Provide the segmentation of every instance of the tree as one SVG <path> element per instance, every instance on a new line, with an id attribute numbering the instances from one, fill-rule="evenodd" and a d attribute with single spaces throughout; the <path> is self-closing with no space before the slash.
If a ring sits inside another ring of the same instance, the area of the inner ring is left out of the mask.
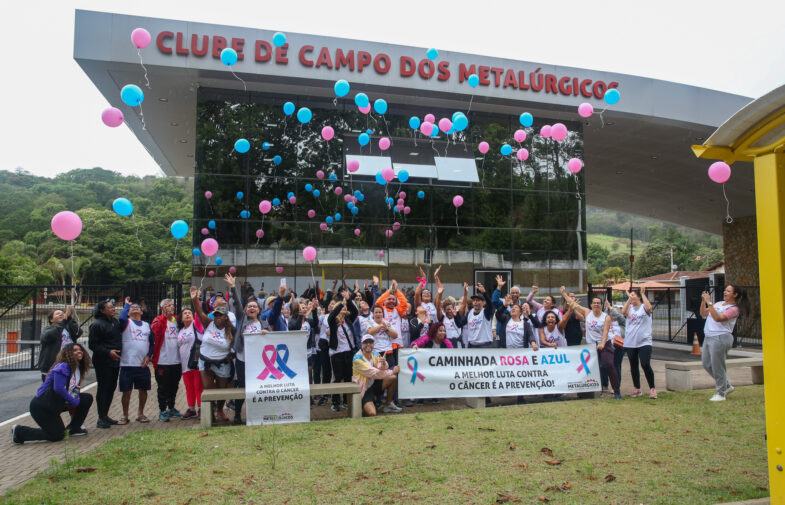
<path id="1" fill-rule="evenodd" d="M 663 273 L 670 272 L 670 246 L 663 242 L 658 241 L 648 244 L 644 250 L 636 259 L 634 266 L 634 278 L 643 278 Z"/>
<path id="2" fill-rule="evenodd" d="M 616 284 L 624 279 L 624 272 L 621 268 L 617 267 L 609 267 L 603 271 L 601 275 L 605 284 L 608 285 Z"/>
<path id="3" fill-rule="evenodd" d="M 610 255 L 610 251 L 601 245 L 594 243 L 589 243 L 587 247 L 587 260 L 588 264 L 594 267 L 598 273 L 606 269 L 608 265 L 608 258 Z"/>

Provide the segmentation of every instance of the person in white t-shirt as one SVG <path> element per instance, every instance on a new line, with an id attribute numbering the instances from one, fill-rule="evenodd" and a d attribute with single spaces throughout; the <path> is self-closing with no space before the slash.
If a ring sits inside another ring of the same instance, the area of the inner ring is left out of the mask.
<path id="1" fill-rule="evenodd" d="M 490 296 L 487 292 L 485 288 L 481 283 L 477 283 L 475 294 L 471 298 L 473 309 L 468 311 L 465 316 L 466 322 L 463 330 L 467 332 L 468 348 L 492 348 L 496 346 L 494 340 L 491 325 L 494 313 L 493 307 Z"/>
<path id="2" fill-rule="evenodd" d="M 415 291 L 414 302 L 414 306 L 415 308 L 423 306 L 429 314 L 431 321 L 437 322 L 437 311 L 435 303 L 432 300 L 432 293 L 425 286 L 427 282 L 427 276 L 421 267 L 419 270 L 421 275 L 418 279 L 419 283 Z M 441 264 L 434 272 L 434 277 L 437 278 L 441 268 Z M 415 340 L 420 337 L 412 334 L 411 341 Z"/>
<path id="3" fill-rule="evenodd" d="M 630 365 L 630 371 L 634 388 L 629 396 L 636 397 L 643 395 L 640 389 L 640 374 L 638 364 L 639 360 L 650 389 L 649 397 L 653 400 L 657 398 L 654 373 L 650 363 L 652 352 L 652 314 L 653 308 L 645 294 L 645 287 L 641 285 L 640 292 L 632 291 L 627 292 L 628 297 L 622 309 L 622 313 L 626 318 L 626 333 L 624 343 L 624 348 L 627 354 Z"/>
<path id="4" fill-rule="evenodd" d="M 171 417 L 182 417 L 181 413 L 175 408 L 175 401 L 182 374 L 182 369 L 178 342 L 179 324 L 175 312 L 175 305 L 173 299 L 164 299 L 159 303 L 161 312 L 151 323 L 151 328 L 155 338 L 154 351 L 151 361 L 153 365 L 157 387 L 157 397 L 160 411 L 159 420 L 167 423 Z"/>
<path id="5" fill-rule="evenodd" d="M 143 423 L 150 422 L 144 413 L 148 392 L 151 388 L 151 375 L 148 367 L 153 354 L 153 338 L 150 325 L 142 320 L 142 311 L 139 304 L 130 304 L 130 298 L 126 297 L 121 321 L 124 321 L 126 313 L 128 318 L 122 336 L 122 350 L 120 364 L 119 385 L 123 415 L 118 421 L 117 425 L 123 425 L 129 423 L 129 414 L 130 400 L 133 389 L 138 390 L 138 414 L 136 420 Z"/>
<path id="6" fill-rule="evenodd" d="M 726 357 L 733 343 L 733 330 L 740 312 L 746 312 L 747 299 L 744 291 L 736 285 L 729 285 L 724 289 L 722 302 L 712 303 L 710 293 L 705 290 L 702 294 L 702 301 L 699 314 L 706 319 L 704 330 L 704 340 L 702 348 L 702 363 L 705 370 L 714 378 L 716 391 L 709 401 L 725 401 L 727 395 L 735 389 L 727 380 L 726 369 Z"/>

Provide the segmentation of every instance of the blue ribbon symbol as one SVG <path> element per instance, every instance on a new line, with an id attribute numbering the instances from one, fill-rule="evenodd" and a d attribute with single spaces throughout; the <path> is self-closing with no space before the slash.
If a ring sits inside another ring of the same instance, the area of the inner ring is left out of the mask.
<path id="1" fill-rule="evenodd" d="M 424 381 L 425 377 L 417 371 L 417 362 L 416 358 L 412 356 L 408 358 L 407 363 L 408 368 L 412 371 L 411 383 L 414 384 L 417 378 L 420 378 L 421 381 Z M 412 367 L 412 362 L 414 363 Z"/>
<path id="2" fill-rule="evenodd" d="M 297 374 L 289 368 L 286 364 L 289 358 L 289 350 L 287 345 L 283 344 L 278 344 L 276 351 L 276 363 L 279 370 L 285 374 L 290 378 L 292 378 Z M 283 357 L 279 356 L 281 351 L 285 351 Z"/>
<path id="3" fill-rule="evenodd" d="M 580 356 L 581 364 L 577 369 L 578 372 L 585 371 L 586 375 L 590 375 L 590 371 L 588 365 L 588 361 L 590 361 L 591 355 L 590 351 L 583 349 Z"/>

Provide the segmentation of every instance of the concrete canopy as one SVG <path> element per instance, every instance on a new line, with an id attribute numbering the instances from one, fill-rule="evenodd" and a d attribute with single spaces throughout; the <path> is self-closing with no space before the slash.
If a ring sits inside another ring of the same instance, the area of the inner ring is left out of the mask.
<path id="1" fill-rule="evenodd" d="M 749 102 L 750 98 L 675 83 L 621 74 L 441 51 L 439 60 L 448 62 L 451 76 L 443 80 L 398 74 L 398 62 L 408 57 L 417 62 L 424 60 L 425 49 L 288 32 L 288 59 L 286 65 L 258 59 L 259 41 L 272 41 L 272 31 L 85 11 L 76 11 L 74 58 L 109 102 L 124 111 L 128 125 L 167 176 L 193 176 L 197 89 L 203 87 L 243 91 L 243 85 L 209 49 L 206 56 L 189 55 L 189 41 L 201 42 L 203 36 L 245 40 L 245 58 L 231 69 L 246 82 L 248 91 L 291 96 L 334 97 L 333 85 L 338 78 L 351 82 L 352 92 L 346 100 L 361 90 L 373 98 L 385 97 L 393 114 L 396 104 L 421 106 L 424 114 L 431 108 L 466 110 L 471 99 L 472 111 L 517 116 L 523 111 L 556 120 L 581 120 L 576 109 L 581 102 L 592 103 L 597 113 L 584 122 L 586 195 L 587 205 L 650 217 L 719 234 L 727 211 L 721 188 L 707 178 L 707 163 L 692 156 L 690 146 L 705 139 L 731 114 Z M 459 66 L 512 70 L 515 76 L 545 75 L 568 76 L 576 85 L 574 92 L 562 93 L 503 86 L 490 84 L 471 89 L 460 77 Z M 351 70 L 313 66 L 321 47 L 334 54 L 337 49 L 388 55 L 394 72 Z M 738 165 L 726 190 L 732 216 L 746 216 L 755 214 L 752 171 Z M 596 93 L 591 98 L 578 94 L 576 83 L 586 81 L 616 83 L 623 99 L 615 106 L 607 106 Z M 152 89 L 147 88 L 136 50 L 130 43 L 130 33 L 136 27 L 146 27 L 154 41 L 142 53 Z M 120 89 L 127 83 L 137 84 L 147 93 L 143 104 L 144 124 L 138 107 L 132 110 L 120 102 Z M 313 53 L 307 53 L 311 66 L 302 63 L 302 50 L 313 45 Z"/>

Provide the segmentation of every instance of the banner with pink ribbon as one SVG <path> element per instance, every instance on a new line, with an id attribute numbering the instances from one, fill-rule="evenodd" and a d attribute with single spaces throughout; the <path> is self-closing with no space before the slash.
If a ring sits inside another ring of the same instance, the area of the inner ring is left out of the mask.
<path id="1" fill-rule="evenodd" d="M 245 334 L 246 417 L 248 425 L 306 422 L 310 421 L 310 394 L 307 357 L 307 332 L 300 331 L 272 332 L 264 334 Z"/>
<path id="2" fill-rule="evenodd" d="M 541 348 L 537 351 L 526 349 L 477 348 L 473 349 L 400 349 L 398 358 L 401 365 L 398 377 L 398 396 L 403 399 L 537 395 L 601 391 L 599 365 L 595 345 L 552 348 Z"/>

